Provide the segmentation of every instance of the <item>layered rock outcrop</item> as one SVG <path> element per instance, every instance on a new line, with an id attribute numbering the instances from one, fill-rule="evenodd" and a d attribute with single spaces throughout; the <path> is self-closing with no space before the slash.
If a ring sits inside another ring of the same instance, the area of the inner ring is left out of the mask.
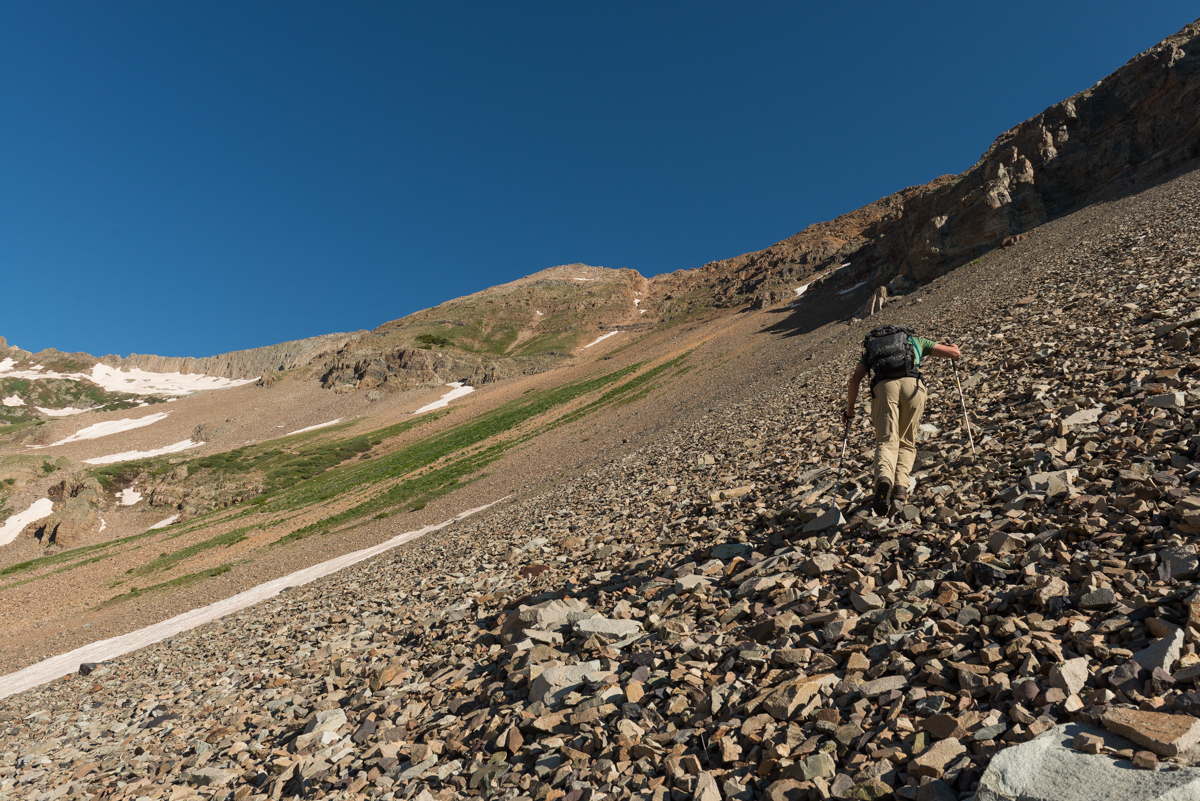
<path id="1" fill-rule="evenodd" d="M 123 369 L 137 368 L 153 372 L 178 372 L 186 374 L 202 374 L 234 379 L 254 378 L 269 373 L 305 366 L 322 356 L 341 348 L 364 332 L 329 334 L 207 357 L 166 357 L 133 353 L 124 358 L 114 355 L 102 357 L 99 361 L 107 365 Z"/>
<path id="2" fill-rule="evenodd" d="M 338 355 L 322 378 L 322 386 L 328 389 L 347 391 L 358 389 L 379 389 L 387 391 L 400 391 L 461 381 L 472 386 L 479 386 L 503 378 L 519 374 L 509 360 L 488 361 L 465 354 L 453 354 L 415 348 L 398 348 L 390 351 L 380 351 L 372 349 L 350 349 Z"/>
<path id="3" fill-rule="evenodd" d="M 29 524 L 24 533 L 39 540 L 44 545 L 72 546 L 80 543 L 86 536 L 98 532 L 101 524 L 99 511 L 104 495 L 102 487 L 95 478 L 81 474 L 68 477 L 48 490 L 47 495 L 58 507 L 50 516 Z"/>
<path id="4" fill-rule="evenodd" d="M 1045 222 L 1167 176 L 1200 156 L 1200 21 L 1142 53 L 1102 81 L 1000 135 L 974 166 L 958 176 L 945 176 L 923 186 L 906 189 L 832 221 L 817 224 L 762 251 L 712 263 L 699 270 L 654 278 L 657 291 L 678 295 L 707 285 L 716 306 L 772 305 L 790 297 L 795 284 L 848 264 L 834 279 L 841 285 L 889 283 L 899 289 L 930 280 L 1001 246 Z"/>

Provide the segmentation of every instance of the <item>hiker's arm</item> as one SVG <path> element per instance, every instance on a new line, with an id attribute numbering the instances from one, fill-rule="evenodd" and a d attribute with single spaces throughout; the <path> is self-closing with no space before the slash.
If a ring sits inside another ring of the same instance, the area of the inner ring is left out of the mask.
<path id="1" fill-rule="evenodd" d="M 860 384 L 867 372 L 867 366 L 859 362 L 854 369 L 850 377 L 848 386 L 846 407 L 843 413 L 843 419 L 848 422 L 854 416 L 857 397 Z"/>
<path id="2" fill-rule="evenodd" d="M 931 355 L 944 358 L 948 358 L 956 360 L 961 358 L 961 352 L 957 345 L 951 344 L 936 344 L 931 352 Z"/>

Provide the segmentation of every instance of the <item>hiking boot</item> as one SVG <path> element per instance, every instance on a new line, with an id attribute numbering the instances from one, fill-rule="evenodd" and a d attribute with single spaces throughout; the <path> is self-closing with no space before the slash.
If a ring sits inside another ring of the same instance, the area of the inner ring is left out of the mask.
<path id="1" fill-rule="evenodd" d="M 886 479 L 880 479 L 876 484 L 872 507 L 876 515 L 883 516 L 887 514 L 889 506 L 889 498 L 892 488 L 892 483 Z"/>
<path id="2" fill-rule="evenodd" d="M 896 488 L 892 495 L 891 504 L 891 515 L 898 516 L 907 504 L 907 491 L 903 488 Z"/>

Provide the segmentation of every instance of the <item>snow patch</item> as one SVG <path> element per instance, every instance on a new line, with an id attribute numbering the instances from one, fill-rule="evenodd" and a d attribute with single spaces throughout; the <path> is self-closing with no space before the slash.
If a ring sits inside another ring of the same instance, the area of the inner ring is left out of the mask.
<path id="1" fill-rule="evenodd" d="M 602 335 L 595 340 L 588 344 L 583 346 L 583 350 L 589 348 L 601 342 L 610 337 L 614 336 L 620 332 L 619 330 L 615 330 L 606 334 Z"/>
<path id="2" fill-rule="evenodd" d="M 468 510 L 446 521 L 401 534 L 377 545 L 341 556 L 268 582 L 207 606 L 192 610 L 144 628 L 123 635 L 89 644 L 69 652 L 40 662 L 0 678 L 0 699 L 19 693 L 77 671 L 80 665 L 87 662 L 104 662 L 239 611 L 276 595 L 286 588 L 298 587 L 460 521 L 506 499 L 506 496 L 488 504 Z"/>
<path id="3" fill-rule="evenodd" d="M 102 533 L 106 528 L 106 523 L 102 518 L 100 521 L 101 524 L 98 533 Z"/>
<path id="4" fill-rule="evenodd" d="M 139 502 L 143 497 L 141 493 L 131 488 L 127 488 L 117 495 L 121 506 L 131 506 Z"/>
<path id="5" fill-rule="evenodd" d="M 65 374 L 46 370 L 38 364 L 27 370 L 14 370 L 15 360 L 10 357 L 0 361 L 0 376 L 35 380 L 44 379 L 64 379 L 89 381 L 107 390 L 134 394 L 183 396 L 202 390 L 226 389 L 256 382 L 258 378 L 237 380 L 199 374 L 157 373 L 136 369 L 124 371 L 102 364 L 96 364 L 89 373 L 73 373 Z"/>
<path id="6" fill-rule="evenodd" d="M 79 430 L 73 435 L 52 444 L 43 446 L 26 446 L 30 448 L 48 448 L 73 442 L 98 438 L 147 426 L 166 418 L 169 413 L 161 412 L 141 418 L 126 418 L 98 423 Z"/>
<path id="7" fill-rule="evenodd" d="M 466 395 L 474 391 L 474 388 L 461 382 L 454 382 L 446 385 L 452 387 L 452 390 L 444 395 L 438 400 L 424 406 L 412 413 L 415 415 L 420 414 L 447 406 L 450 401 Z"/>
<path id="8" fill-rule="evenodd" d="M 334 425 L 341 422 L 342 418 L 337 418 L 337 419 L 307 427 L 290 432 L 286 436 L 310 431 Z"/>
<path id="9" fill-rule="evenodd" d="M 155 456 L 181 452 L 204 444 L 204 442 L 196 442 L 188 439 L 183 441 L 149 451 L 128 451 L 110 455 L 82 460 L 88 464 L 108 464 L 145 458 Z"/>
<path id="10" fill-rule="evenodd" d="M 10 544 L 26 526 L 31 523 L 49 516 L 52 512 L 53 502 L 46 497 L 35 502 L 25 511 L 9 517 L 0 528 L 0 545 Z"/>
<path id="11" fill-rule="evenodd" d="M 201 390 L 224 389 L 254 383 L 258 378 L 236 380 L 201 374 L 163 373 L 154 373 L 137 369 L 122 371 L 103 364 L 96 364 L 91 371 L 90 380 L 107 390 L 138 394 L 149 394 L 183 396 Z"/>
<path id="12" fill-rule="evenodd" d="M 839 291 L 837 294 L 842 295 L 846 294 L 855 290 L 867 284 L 865 280 L 859 283 L 844 290 Z"/>
<path id="13" fill-rule="evenodd" d="M 155 530 L 164 528 L 171 525 L 178 520 L 180 516 L 179 514 L 175 514 L 150 526 L 148 530 Z"/>
<path id="14" fill-rule="evenodd" d="M 38 411 L 50 417 L 61 417 L 75 415 L 85 413 L 92 410 L 72 407 L 67 407 L 60 409 L 51 409 L 39 407 L 33 407 Z"/>
<path id="15" fill-rule="evenodd" d="M 543 316 L 544 314 L 543 312 L 539 310 L 540 311 L 536 311 L 536 315 L 539 316 Z"/>
<path id="16" fill-rule="evenodd" d="M 573 280 L 584 282 L 597 281 L 601 279 L 593 278 L 573 277 Z"/>
<path id="17" fill-rule="evenodd" d="M 810 284 L 806 284 L 795 288 L 795 293 L 797 297 L 803 295 L 806 291 L 809 288 Z"/>
<path id="18" fill-rule="evenodd" d="M 5 407 L 17 407 L 25 405 L 24 401 L 18 396 L 14 394 L 8 398 L 4 398 L 2 402 Z"/>

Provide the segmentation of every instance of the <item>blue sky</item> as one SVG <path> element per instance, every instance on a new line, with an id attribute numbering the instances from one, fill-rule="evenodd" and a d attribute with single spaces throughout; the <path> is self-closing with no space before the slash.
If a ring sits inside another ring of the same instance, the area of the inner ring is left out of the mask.
<path id="1" fill-rule="evenodd" d="M 0 335 L 25 349 L 199 356 L 376 325 L 445 300 L 563 263 L 579 262 L 659 274 L 758 249 L 894 191 L 968 168 L 999 133 L 1098 80 L 1196 17 L 1190 2 L 1018 2 L 1001 3 L 769 3 L 28 2 L 0 4 L 0 273 L 5 300 Z"/>

